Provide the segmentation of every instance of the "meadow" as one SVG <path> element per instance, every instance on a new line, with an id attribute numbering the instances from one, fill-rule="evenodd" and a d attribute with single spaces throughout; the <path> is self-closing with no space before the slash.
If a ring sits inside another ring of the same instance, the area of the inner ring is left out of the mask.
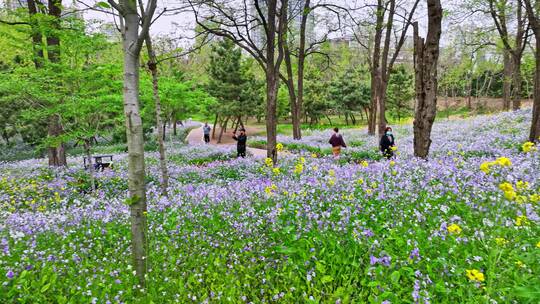
<path id="1" fill-rule="evenodd" d="M 171 182 L 169 198 L 160 196 L 158 153 L 147 153 L 147 171 L 149 242 L 147 290 L 140 290 L 131 267 L 129 209 L 127 203 L 126 154 L 116 154 L 114 169 L 96 173 L 98 189 L 91 192 L 89 176 L 81 167 L 82 157 L 70 158 L 68 169 L 50 169 L 43 158 L 0 163 L 0 297 L 3 303 L 514 303 L 537 303 L 540 296 L 540 151 L 526 141 L 530 117 L 529 109 L 512 112 L 437 122 L 434 126 L 430 159 L 426 161 L 412 157 L 412 125 L 394 128 L 398 145 L 396 159 L 381 159 L 377 151 L 378 140 L 359 130 L 344 130 L 344 137 L 349 146 L 339 161 L 330 157 L 327 143 L 330 131 L 312 131 L 298 142 L 284 135 L 277 138 L 289 153 L 283 153 L 278 163 L 252 158 L 236 159 L 234 149 L 228 147 L 172 145 L 168 147 Z M 251 145 L 264 145 L 263 138 L 252 138 Z"/>

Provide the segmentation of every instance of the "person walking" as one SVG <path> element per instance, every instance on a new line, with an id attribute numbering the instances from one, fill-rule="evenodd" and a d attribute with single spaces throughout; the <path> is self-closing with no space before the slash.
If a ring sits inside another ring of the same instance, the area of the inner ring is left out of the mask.
<path id="1" fill-rule="evenodd" d="M 237 141 L 237 157 L 240 157 L 245 158 L 246 154 L 246 150 L 247 138 L 246 133 L 244 128 L 240 129 L 240 133 L 237 137 L 236 133 L 234 134 L 233 139 Z"/>
<path id="2" fill-rule="evenodd" d="M 341 147 L 345 148 L 347 147 L 343 139 L 343 136 L 339 133 L 339 129 L 337 128 L 338 127 L 334 128 L 334 133 L 331 137 L 328 143 L 332 145 L 332 151 L 334 158 L 339 158 L 341 151 Z"/>
<path id="3" fill-rule="evenodd" d="M 207 145 L 210 141 L 210 137 L 211 127 L 207 124 L 209 123 L 205 123 L 205 124 L 203 128 L 204 137 L 204 141 Z"/>
<path id="4" fill-rule="evenodd" d="M 395 141 L 391 126 L 385 129 L 385 134 L 381 137 L 380 144 L 380 150 L 387 159 L 390 159 L 394 156 L 393 147 L 395 147 Z"/>

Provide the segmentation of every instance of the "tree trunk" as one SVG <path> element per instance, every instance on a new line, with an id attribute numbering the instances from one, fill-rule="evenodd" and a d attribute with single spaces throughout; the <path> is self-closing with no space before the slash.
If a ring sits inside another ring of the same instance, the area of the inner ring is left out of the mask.
<path id="1" fill-rule="evenodd" d="M 220 132 L 217 142 L 219 144 L 221 143 L 222 137 L 228 122 L 229 118 L 227 117 L 223 122 L 222 120 Z"/>
<path id="2" fill-rule="evenodd" d="M 512 62 L 509 51 L 505 49 L 503 56 L 503 63 L 504 67 L 503 72 L 503 107 L 505 111 L 510 110 L 511 96 L 512 74 L 513 67 L 512 66 Z"/>
<path id="3" fill-rule="evenodd" d="M 124 22 L 123 41 L 124 65 L 124 110 L 128 151 L 128 180 L 131 229 L 131 244 L 133 263 L 140 288 L 146 288 L 145 276 L 147 271 L 147 224 L 146 215 L 147 211 L 146 198 L 145 169 L 143 127 L 139 104 L 139 61 L 140 51 L 138 47 L 139 18 L 135 1 L 126 1 L 120 1 L 125 11 L 123 15 Z"/>
<path id="4" fill-rule="evenodd" d="M 378 88 L 378 99 L 377 97 L 378 103 L 379 122 L 378 125 L 378 134 L 380 138 L 383 134 L 384 135 L 387 123 L 386 116 L 386 93 L 387 83 L 383 80 L 381 78 Z"/>
<path id="5" fill-rule="evenodd" d="M 47 53 L 49 61 L 53 63 L 58 63 L 60 60 L 60 39 L 58 35 L 60 28 L 61 9 L 62 1 L 60 0 L 48 0 L 48 15 L 52 17 L 50 23 L 51 21 L 51 31 L 48 32 L 47 37 Z"/>
<path id="6" fill-rule="evenodd" d="M 521 91 L 522 93 L 521 86 L 522 82 L 521 71 L 521 54 L 518 56 L 512 56 L 513 63 L 512 66 L 513 69 L 512 74 L 512 88 L 511 92 L 512 100 L 512 110 L 519 110 L 521 106 Z"/>
<path id="7" fill-rule="evenodd" d="M 146 38 L 146 43 L 148 55 L 149 56 L 148 67 L 152 75 L 153 95 L 155 107 L 156 126 L 158 130 L 157 138 L 159 147 L 159 153 L 161 177 L 161 192 L 163 196 L 168 197 L 168 183 L 169 177 L 166 158 L 166 154 L 164 142 L 165 138 L 165 127 L 166 125 L 163 121 L 163 129 L 160 128 L 162 121 L 161 103 L 159 93 L 157 62 L 156 56 L 152 46 L 152 42 L 149 33 Z"/>
<path id="8" fill-rule="evenodd" d="M 91 188 L 90 192 L 94 192 L 96 188 L 95 184 L 94 171 L 95 170 L 93 165 L 91 151 L 91 139 L 85 139 L 84 142 L 84 147 L 86 155 L 87 160 L 88 158 L 89 165 L 88 170 L 90 178 Z"/>
<path id="9" fill-rule="evenodd" d="M 535 33 L 536 38 L 535 61 L 535 68 L 534 89 L 533 102 L 532 117 L 532 121 L 530 130 L 529 141 L 534 142 L 540 142 L 540 27 Z"/>
<path id="10" fill-rule="evenodd" d="M 532 10 L 530 3 L 526 2 L 530 20 L 533 27 L 533 31 L 535 35 L 536 40 L 535 45 L 535 66 L 534 89 L 533 100 L 532 119 L 529 137 L 529 141 L 538 143 L 540 140 L 540 25 L 537 17 L 533 15 Z"/>
<path id="11" fill-rule="evenodd" d="M 59 47 L 60 41 L 58 34 L 60 28 L 61 6 L 61 0 L 48 0 L 48 15 L 51 17 L 50 21 L 52 30 L 47 36 L 47 50 L 48 60 L 52 63 L 59 63 L 60 59 L 60 51 Z M 67 164 L 65 152 L 65 147 L 64 143 L 60 142 L 53 147 L 49 147 L 49 166 L 66 166 Z M 58 114 L 54 114 L 49 117 L 48 135 L 51 137 L 58 137 L 63 134 L 63 128 L 61 122 L 61 116 Z M 35 37 L 39 36 L 36 32 Z"/>
<path id="12" fill-rule="evenodd" d="M 212 139 L 215 139 L 215 132 L 218 122 L 219 115 L 217 114 L 215 114 L 215 118 L 214 123 L 212 127 Z"/>
<path id="13" fill-rule="evenodd" d="M 28 10 L 30 17 L 30 21 L 29 21 L 32 33 L 32 41 L 33 57 L 32 59 L 36 68 L 40 68 L 43 67 L 43 63 L 44 55 L 43 50 L 42 37 L 37 18 L 36 20 L 37 9 L 36 5 L 35 0 L 28 0 L 27 3 Z"/>
<path id="14" fill-rule="evenodd" d="M 48 151 L 49 166 L 67 166 L 67 163 L 65 151 L 65 145 L 63 142 L 59 142 L 52 146 L 49 146 Z M 60 118 L 59 114 L 54 114 L 49 117 L 48 126 L 48 135 L 52 138 L 56 138 L 63 134 L 63 129 Z"/>
<path id="15" fill-rule="evenodd" d="M 437 92 L 437 68 L 439 53 L 439 44 L 441 32 L 442 9 L 440 0 L 427 0 L 428 18 L 428 29 L 426 41 L 418 36 L 418 23 L 414 22 L 414 43 L 415 85 L 416 97 L 415 118 L 413 126 L 414 134 L 414 152 L 415 156 L 426 159 L 428 155 L 431 142 L 430 136 L 432 127 L 436 114 Z"/>

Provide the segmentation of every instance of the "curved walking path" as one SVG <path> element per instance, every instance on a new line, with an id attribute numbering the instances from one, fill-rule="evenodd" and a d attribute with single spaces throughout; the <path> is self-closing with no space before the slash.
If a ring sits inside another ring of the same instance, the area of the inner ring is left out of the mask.
<path id="1" fill-rule="evenodd" d="M 203 125 L 201 122 L 201 127 L 191 130 L 186 139 L 187 143 L 190 145 L 204 145 L 203 134 Z M 247 146 L 247 151 L 251 153 L 255 158 L 266 158 L 267 154 L 266 150 L 248 147 Z M 228 143 L 217 144 L 215 140 L 211 140 L 210 145 L 232 146 L 236 146 L 236 144 L 227 140 Z M 230 134 L 224 133 L 223 138 L 230 137 Z"/>

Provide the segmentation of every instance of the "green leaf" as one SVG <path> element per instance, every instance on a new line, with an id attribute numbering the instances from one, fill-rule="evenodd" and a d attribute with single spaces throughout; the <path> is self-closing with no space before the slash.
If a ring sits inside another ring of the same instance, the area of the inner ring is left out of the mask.
<path id="1" fill-rule="evenodd" d="M 316 262 L 316 269 L 319 273 L 324 274 L 325 274 L 326 270 L 326 269 L 325 265 L 319 262 Z"/>
<path id="2" fill-rule="evenodd" d="M 111 8 L 110 4 L 104 1 L 101 1 L 97 3 L 96 2 L 96 6 L 103 8 Z"/>
<path id="3" fill-rule="evenodd" d="M 399 271 L 394 271 L 390 276 L 390 278 L 393 284 L 397 285 L 400 279 L 401 274 L 400 273 Z"/>
<path id="4" fill-rule="evenodd" d="M 321 278 L 321 282 L 324 283 L 332 282 L 334 280 L 332 276 L 328 275 L 326 275 Z"/>
<path id="5" fill-rule="evenodd" d="M 40 290 L 41 293 L 44 293 L 50 288 L 51 284 L 49 283 L 43 286 L 42 287 Z"/>

